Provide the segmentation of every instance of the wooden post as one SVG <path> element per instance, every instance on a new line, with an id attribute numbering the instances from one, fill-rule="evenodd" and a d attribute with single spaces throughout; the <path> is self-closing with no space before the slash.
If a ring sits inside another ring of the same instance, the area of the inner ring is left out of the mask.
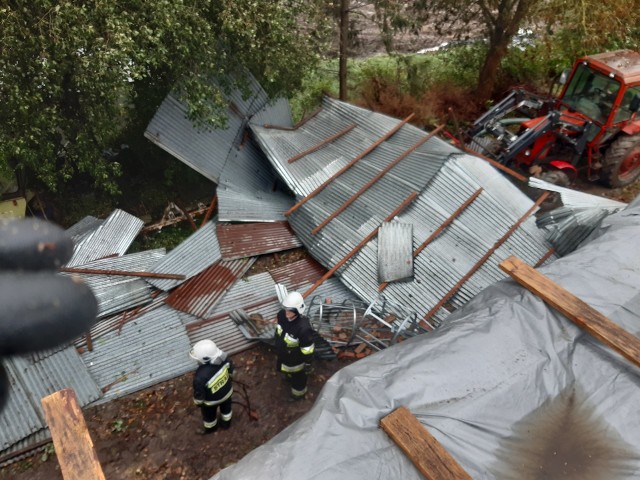
<path id="1" fill-rule="evenodd" d="M 403 451 L 425 478 L 429 480 L 472 480 L 468 474 L 447 451 L 427 430 L 407 408 L 400 407 L 392 413 L 381 419 L 380 424 L 382 428 L 387 434 Z"/>
<path id="2" fill-rule="evenodd" d="M 571 293 L 516 257 L 512 256 L 500 263 L 500 268 L 507 273 L 516 281 L 564 315 L 570 320 L 610 347 L 618 352 L 637 366 L 640 366 L 640 339 L 619 326 Z"/>
<path id="3" fill-rule="evenodd" d="M 41 402 L 44 412 L 46 421 L 49 427 L 62 474 L 65 480 L 106 480 L 81 410 L 78 404 L 75 392 L 71 389 L 63 389 L 43 398 Z"/>

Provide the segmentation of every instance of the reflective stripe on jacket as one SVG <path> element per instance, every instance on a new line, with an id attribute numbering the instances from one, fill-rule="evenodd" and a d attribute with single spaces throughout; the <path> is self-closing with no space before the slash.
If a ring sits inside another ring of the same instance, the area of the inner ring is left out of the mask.
<path id="1" fill-rule="evenodd" d="M 306 316 L 300 315 L 290 322 L 286 317 L 285 310 L 280 310 L 277 315 L 278 323 L 276 327 L 275 338 L 275 345 L 282 371 L 289 373 L 301 371 L 304 369 L 304 364 L 311 362 L 314 352 L 313 331 L 310 325 L 309 320 Z"/>

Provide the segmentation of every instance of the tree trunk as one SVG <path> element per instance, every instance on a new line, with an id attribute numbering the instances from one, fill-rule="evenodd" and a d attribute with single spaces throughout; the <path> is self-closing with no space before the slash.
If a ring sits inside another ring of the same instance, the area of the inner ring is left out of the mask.
<path id="1" fill-rule="evenodd" d="M 341 0 L 340 19 L 339 71 L 339 96 L 340 100 L 345 101 L 347 100 L 347 64 L 348 54 L 347 49 L 348 45 L 349 23 L 349 0 Z"/>
<path id="2" fill-rule="evenodd" d="M 506 56 L 510 43 L 518 31 L 520 25 L 529 13 L 537 0 L 500 0 L 497 6 L 493 6 L 491 2 L 485 1 L 479 1 L 483 19 L 489 33 L 489 49 L 479 76 L 476 92 L 476 96 L 479 102 L 484 102 L 492 97 L 494 91 L 498 73 L 502 59 Z"/>
<path id="3" fill-rule="evenodd" d="M 484 102 L 491 98 L 494 91 L 497 76 L 501 61 L 506 55 L 510 39 L 502 38 L 498 44 L 490 43 L 489 49 L 479 76 L 476 92 L 476 97 L 479 102 Z"/>

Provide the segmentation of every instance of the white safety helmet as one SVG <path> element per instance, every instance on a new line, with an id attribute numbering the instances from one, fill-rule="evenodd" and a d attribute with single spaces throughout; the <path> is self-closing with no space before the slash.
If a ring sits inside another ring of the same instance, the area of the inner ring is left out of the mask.
<path id="1" fill-rule="evenodd" d="M 298 292 L 292 292 L 287 294 L 287 295 L 282 302 L 282 305 L 285 309 L 297 311 L 297 313 L 301 315 L 304 314 L 306 307 L 303 296 Z"/>
<path id="2" fill-rule="evenodd" d="M 216 345 L 213 341 L 206 339 L 208 340 L 201 340 L 194 344 L 189 354 L 191 358 L 202 364 L 215 362 L 223 353 Z"/>

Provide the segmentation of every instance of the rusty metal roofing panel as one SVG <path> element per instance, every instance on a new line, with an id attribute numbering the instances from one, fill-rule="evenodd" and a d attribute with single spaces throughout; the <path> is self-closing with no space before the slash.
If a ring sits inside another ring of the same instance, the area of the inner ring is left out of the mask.
<path id="1" fill-rule="evenodd" d="M 5 361 L 11 386 L 11 393 L 6 407 L 0 414 L 0 445 L 3 450 L 46 427 L 40 399 L 63 388 L 74 388 L 81 407 L 101 397 L 101 393 L 74 347 L 70 346 L 56 351 L 46 356 L 14 356 Z"/>
<path id="2" fill-rule="evenodd" d="M 293 249 L 303 245 L 295 235 L 286 221 L 266 223 L 232 224 L 217 224 L 217 234 L 223 259 L 228 260 L 273 253 Z"/>
<path id="3" fill-rule="evenodd" d="M 226 291 L 242 277 L 255 261 L 255 257 L 224 261 L 220 261 L 209 267 L 202 272 L 181 285 L 172 291 L 165 301 L 169 305 L 174 308 L 190 314 L 196 317 L 207 318 L 212 315 L 213 310 Z"/>
<path id="4" fill-rule="evenodd" d="M 168 306 L 162 306 L 133 319 L 124 325 L 120 331 L 111 331 L 102 336 L 91 352 L 86 350 L 81 354 L 89 372 L 104 393 L 102 401 L 111 400 L 176 377 L 192 370 L 196 366 L 188 354 L 191 347 L 183 322 L 184 313 L 176 311 Z"/>
<path id="5" fill-rule="evenodd" d="M 115 209 L 101 225 L 79 243 L 74 246 L 74 252 L 72 258 L 65 266 L 70 267 L 82 265 L 95 260 L 107 257 L 124 255 L 131 244 L 140 232 L 144 225 L 142 220 L 119 209 Z"/>
<path id="6" fill-rule="evenodd" d="M 265 272 L 248 277 L 238 282 L 230 288 L 212 312 L 211 321 L 198 325 L 196 321 L 187 325 L 190 341 L 194 343 L 203 339 L 210 339 L 216 342 L 220 348 L 229 353 L 241 351 L 255 345 L 254 341 L 248 340 L 229 315 L 230 312 L 239 308 L 246 308 L 250 313 L 261 312 L 267 318 L 273 312 L 273 303 L 278 301 L 275 292 L 275 284 L 269 274 Z"/>
<path id="7" fill-rule="evenodd" d="M 220 249 L 216 234 L 215 220 L 211 220 L 201 227 L 154 265 L 149 271 L 159 273 L 165 273 L 185 275 L 186 279 L 182 280 L 147 278 L 147 282 L 162 290 L 167 291 L 181 284 L 201 272 L 221 258 Z"/>
<path id="8" fill-rule="evenodd" d="M 326 269 L 310 256 L 307 256 L 300 260 L 284 266 L 271 269 L 270 273 L 275 283 L 282 284 L 286 286 L 289 290 L 297 290 L 306 284 L 313 284 L 321 278 L 326 273 Z"/>
<path id="9" fill-rule="evenodd" d="M 399 222 L 384 222 L 381 226 L 378 233 L 378 281 L 381 283 L 409 279 L 413 277 L 413 225 Z"/>

